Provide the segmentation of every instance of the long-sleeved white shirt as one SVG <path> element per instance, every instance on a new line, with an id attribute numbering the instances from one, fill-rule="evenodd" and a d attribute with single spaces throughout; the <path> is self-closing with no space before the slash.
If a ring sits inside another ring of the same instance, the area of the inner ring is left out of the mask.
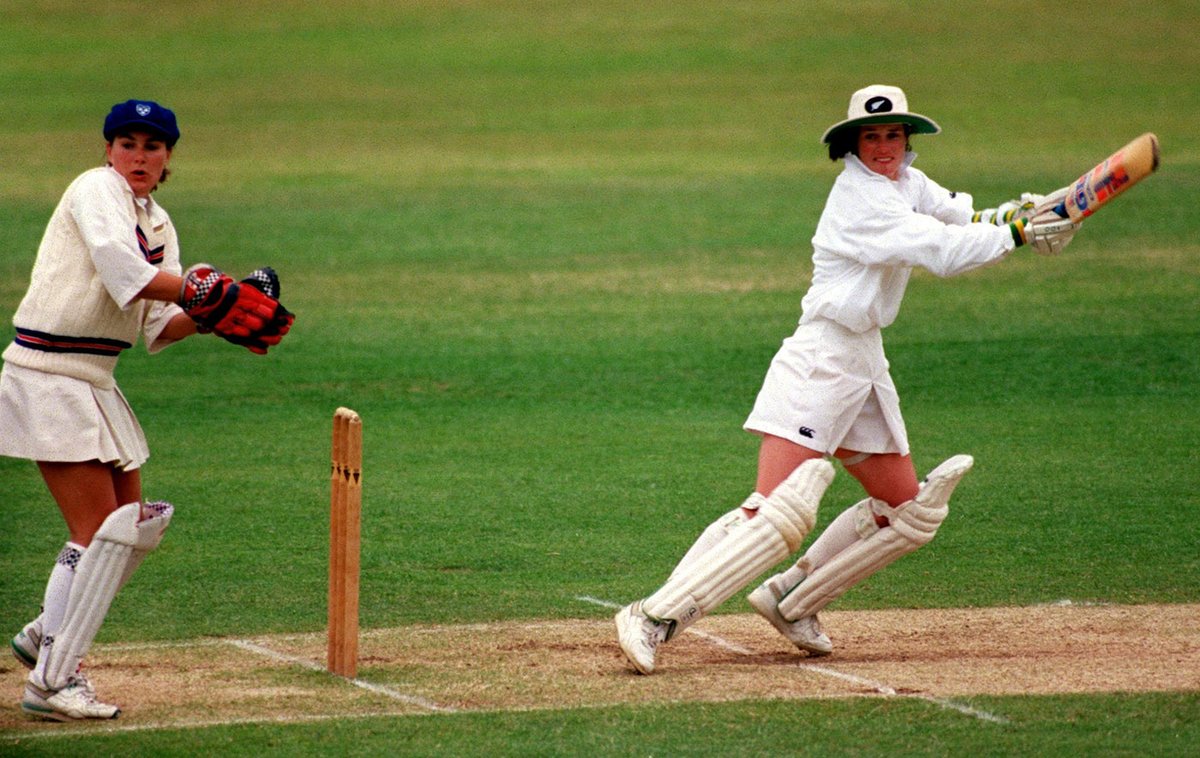
<path id="1" fill-rule="evenodd" d="M 802 301 L 801 323 L 819 318 L 830 319 L 856 332 L 889 326 L 895 319 L 913 267 L 922 267 L 943 278 L 999 261 L 1016 247 L 1009 227 L 970 222 L 973 211 L 971 195 L 946 190 L 910 164 L 917 155 L 909 152 L 896 182 L 869 169 L 854 154 L 846 154 L 843 169 L 832 189 L 812 240 L 814 268 L 812 284 Z"/>
<path id="2" fill-rule="evenodd" d="M 178 274 L 181 270 L 177 237 L 167 212 L 151 199 L 138 200 L 122 176 L 110 167 L 85 171 L 68 187 L 48 223 L 33 268 L 29 287 L 13 318 L 17 339 L 2 353 L 5 361 L 41 371 L 75 377 L 105 388 L 113 386 L 113 373 L 120 352 L 134 344 L 141 333 L 149 350 L 154 353 L 170 343 L 159 336 L 172 316 L 182 311 L 177 305 L 135 298 L 160 269 Z"/>

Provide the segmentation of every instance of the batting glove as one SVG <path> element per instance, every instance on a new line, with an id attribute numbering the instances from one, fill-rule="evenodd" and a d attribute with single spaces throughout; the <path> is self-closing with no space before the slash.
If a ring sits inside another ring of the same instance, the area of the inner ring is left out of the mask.
<path id="1" fill-rule="evenodd" d="M 975 212 L 972 217 L 972 222 L 993 224 L 999 227 L 1019 219 L 1031 216 L 1036 206 L 1036 202 L 1032 198 L 1041 196 L 1034 196 L 1024 193 L 1020 200 L 1011 200 L 1001 204 L 996 208 L 989 208 Z"/>
<path id="2" fill-rule="evenodd" d="M 1057 255 L 1067 246 L 1080 226 L 1080 224 L 1056 216 L 1047 220 L 1031 219 L 1019 219 L 1009 225 L 1017 247 L 1028 244 L 1039 254 L 1048 256 Z"/>

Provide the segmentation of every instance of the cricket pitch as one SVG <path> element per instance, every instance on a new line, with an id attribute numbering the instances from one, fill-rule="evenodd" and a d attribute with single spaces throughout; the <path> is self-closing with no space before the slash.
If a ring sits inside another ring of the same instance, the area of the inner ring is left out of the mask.
<path id="1" fill-rule="evenodd" d="M 971 696 L 1200 690 L 1200 605 L 1058 605 L 1012 608 L 853 611 L 822 613 L 823 625 L 836 644 L 833 656 L 808 659 L 753 614 L 713 615 L 661 648 L 656 674 L 638 676 L 622 658 L 610 618 L 373 629 L 361 633 L 358 679 L 349 680 L 326 673 L 324 633 L 95 646 L 86 663 L 101 699 L 123 707 L 118 721 L 61 724 L 27 719 L 18 707 L 26 670 L 9 657 L 0 667 L 7 702 L 0 707 L 0 738 L 21 738 L 56 730 L 192 728 L 211 725 L 483 711 L 557 709 L 674 702 L 866 697 L 918 697 L 971 713 L 965 704 Z"/>

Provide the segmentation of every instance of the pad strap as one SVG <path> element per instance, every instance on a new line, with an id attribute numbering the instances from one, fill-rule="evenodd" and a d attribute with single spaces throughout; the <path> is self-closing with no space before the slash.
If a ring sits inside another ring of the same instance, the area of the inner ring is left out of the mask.
<path id="1" fill-rule="evenodd" d="M 846 458 L 839 459 L 843 466 L 847 468 L 861 463 L 865 461 L 873 455 L 873 453 L 861 452 L 846 457 Z"/>
<path id="2" fill-rule="evenodd" d="M 861 539 L 868 539 L 881 529 L 876 518 L 881 515 L 890 520 L 895 510 L 883 500 L 868 497 L 855 505 L 855 530 Z"/>

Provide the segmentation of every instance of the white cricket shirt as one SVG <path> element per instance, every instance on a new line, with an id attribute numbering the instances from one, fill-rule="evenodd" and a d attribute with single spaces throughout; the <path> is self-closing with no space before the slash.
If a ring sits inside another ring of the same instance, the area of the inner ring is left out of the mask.
<path id="1" fill-rule="evenodd" d="M 908 153 L 896 182 L 869 169 L 853 153 L 844 156 L 844 167 L 834 184 L 812 240 L 814 268 L 812 284 L 802 302 L 801 324 L 819 318 L 830 319 L 857 333 L 888 326 L 895 320 L 913 267 L 922 267 L 943 278 L 1001 260 L 1016 247 L 1008 227 L 971 222 L 973 200 L 969 194 L 949 192 L 911 165 L 917 154 Z"/>

